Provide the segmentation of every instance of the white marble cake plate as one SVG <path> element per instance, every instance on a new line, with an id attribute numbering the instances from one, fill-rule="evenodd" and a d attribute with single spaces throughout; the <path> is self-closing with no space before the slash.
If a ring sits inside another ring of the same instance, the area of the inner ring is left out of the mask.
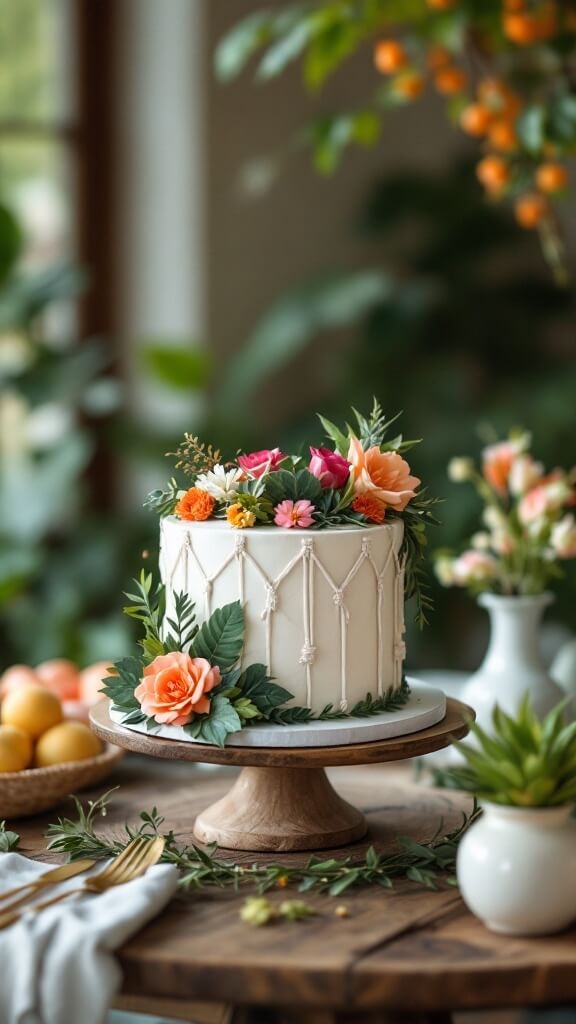
<path id="1" fill-rule="evenodd" d="M 227 742 L 228 747 L 296 748 L 340 746 L 395 738 L 423 730 L 439 723 L 446 715 L 446 700 L 444 692 L 408 677 L 411 692 L 409 700 L 402 708 L 369 718 L 348 718 L 331 721 L 320 721 L 307 724 L 285 725 L 262 724 L 248 727 L 230 736 Z M 189 736 L 181 727 L 162 726 L 152 734 L 147 731 L 145 723 L 137 725 L 124 725 L 122 713 L 110 711 L 110 717 L 114 723 L 126 729 L 162 739 L 182 741 L 204 746 L 202 742 Z"/>

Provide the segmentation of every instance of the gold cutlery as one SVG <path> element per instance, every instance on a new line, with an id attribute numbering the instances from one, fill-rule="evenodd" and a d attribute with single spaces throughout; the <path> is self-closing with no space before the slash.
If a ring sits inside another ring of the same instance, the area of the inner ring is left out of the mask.
<path id="1" fill-rule="evenodd" d="M 144 837 L 137 837 L 101 872 L 86 879 L 80 888 L 69 890 L 43 902 L 32 905 L 24 910 L 10 911 L 0 915 L 0 930 L 18 921 L 25 912 L 39 912 L 75 895 L 101 894 L 111 888 L 133 880 L 144 874 L 148 868 L 157 863 L 161 856 L 164 848 L 164 840 L 161 836 L 151 840 Z"/>
<path id="2" fill-rule="evenodd" d="M 20 897 L 9 903 L 8 907 L 2 908 L 2 913 L 15 909 L 43 889 L 51 887 L 76 876 L 91 868 L 97 862 L 89 859 L 84 859 L 57 866 L 35 879 L 6 891 L 0 893 L 0 901 L 3 902 L 15 896 Z"/>

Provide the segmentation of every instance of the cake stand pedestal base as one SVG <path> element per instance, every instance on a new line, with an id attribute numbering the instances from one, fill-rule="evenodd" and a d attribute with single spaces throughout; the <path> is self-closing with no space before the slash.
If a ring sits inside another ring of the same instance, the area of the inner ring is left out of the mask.
<path id="1" fill-rule="evenodd" d="M 447 699 L 445 718 L 431 726 L 410 734 L 369 742 L 331 746 L 278 748 L 227 746 L 223 748 L 174 739 L 165 739 L 131 730 L 110 719 L 108 701 L 103 701 L 90 712 L 91 729 L 102 739 L 135 752 L 165 759 L 236 766 L 242 769 L 227 795 L 197 816 L 194 832 L 196 839 L 204 843 L 216 842 L 222 848 L 255 852 L 318 850 L 348 845 L 366 834 L 367 824 L 363 813 L 343 800 L 331 786 L 324 769 L 331 766 L 376 764 L 420 756 L 445 747 L 467 735 L 475 712 L 456 700 Z"/>
<path id="2" fill-rule="evenodd" d="M 332 787 L 323 768 L 245 767 L 228 793 L 197 816 L 193 834 L 202 843 L 215 843 L 222 848 L 256 851 L 299 851 L 343 846 L 362 838 L 367 833 L 367 823 L 363 814 L 340 797 Z"/>

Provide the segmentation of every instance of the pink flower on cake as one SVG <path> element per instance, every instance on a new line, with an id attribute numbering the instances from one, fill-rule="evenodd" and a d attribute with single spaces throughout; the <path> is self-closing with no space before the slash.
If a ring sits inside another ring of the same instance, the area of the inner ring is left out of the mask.
<path id="1" fill-rule="evenodd" d="M 352 466 L 356 494 L 368 493 L 385 507 L 390 507 L 402 512 L 415 495 L 420 479 L 410 474 L 410 465 L 396 452 L 381 452 L 378 446 L 374 446 L 365 451 L 359 439 L 353 438 L 350 443 L 348 459 Z"/>
<path id="2" fill-rule="evenodd" d="M 278 447 L 270 450 L 266 449 L 243 455 L 238 458 L 238 464 L 247 475 L 255 479 L 259 478 L 267 472 L 272 472 L 278 469 L 280 464 L 286 457 Z"/>
<path id="3" fill-rule="evenodd" d="M 314 525 L 314 521 L 313 514 L 315 510 L 315 506 L 308 500 L 301 500 L 293 501 L 287 499 L 278 504 L 274 509 L 275 513 L 274 521 L 277 526 L 288 528 L 306 528 Z"/>
<path id="4" fill-rule="evenodd" d="M 350 472 L 350 464 L 342 455 L 327 448 L 310 447 L 311 458 L 308 469 L 320 482 L 323 488 L 329 488 L 340 489 L 347 483 Z"/>
<path id="5" fill-rule="evenodd" d="M 182 652 L 172 652 L 155 658 L 144 670 L 144 677 L 133 693 L 141 706 L 143 712 L 160 724 L 185 725 L 193 719 L 195 714 L 202 714 L 210 712 L 210 702 L 206 694 L 221 682 L 220 669 L 203 658 L 193 658 Z"/>

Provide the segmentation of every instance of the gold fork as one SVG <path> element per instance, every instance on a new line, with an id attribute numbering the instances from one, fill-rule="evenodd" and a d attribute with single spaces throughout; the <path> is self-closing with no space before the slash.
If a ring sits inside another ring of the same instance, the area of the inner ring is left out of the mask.
<path id="1" fill-rule="evenodd" d="M 0 914 L 0 930 L 18 921 L 24 912 L 39 912 L 74 895 L 100 894 L 111 888 L 125 883 L 143 875 L 149 867 L 158 862 L 164 849 L 164 839 L 160 836 L 152 840 L 142 837 L 136 837 L 108 867 L 98 874 L 87 878 L 80 888 L 67 891 L 45 901 L 31 906 L 24 911 L 17 911 Z"/>
<path id="2" fill-rule="evenodd" d="M 1 911 L 3 913 L 14 910 L 30 899 L 37 893 L 42 890 L 56 885 L 88 870 L 95 864 L 95 860 L 85 859 L 60 865 L 48 871 L 39 877 L 26 883 L 0 893 L 0 902 L 10 901 L 8 906 L 3 907 Z M 15 895 L 19 898 L 11 900 Z"/>

